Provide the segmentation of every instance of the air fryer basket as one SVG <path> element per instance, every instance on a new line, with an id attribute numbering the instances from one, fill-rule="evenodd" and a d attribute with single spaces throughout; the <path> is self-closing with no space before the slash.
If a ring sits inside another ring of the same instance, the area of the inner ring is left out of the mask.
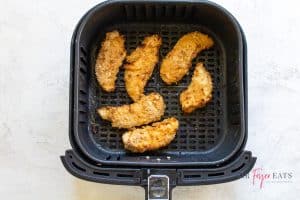
<path id="1" fill-rule="evenodd" d="M 74 106 L 72 110 L 74 117 L 73 123 L 75 139 L 84 154 L 96 162 L 113 165 L 150 166 L 184 166 L 189 165 L 200 166 L 217 165 L 227 160 L 243 148 L 243 142 L 246 137 L 245 124 L 244 79 L 243 43 L 240 29 L 238 24 L 230 14 L 214 4 L 206 2 L 156 1 L 108 1 L 93 8 L 83 19 L 79 25 L 74 44 Z M 111 127 L 110 123 L 102 120 L 96 112 L 97 108 L 106 105 L 119 105 L 131 102 L 124 87 L 123 70 L 119 73 L 116 92 L 112 93 L 107 93 L 101 90 L 96 81 L 94 70 L 95 59 L 101 42 L 106 32 L 113 30 L 118 30 L 125 35 L 127 51 L 132 52 L 147 34 L 159 33 L 163 39 L 163 43 L 160 53 L 160 61 L 183 34 L 193 31 L 200 31 L 208 34 L 216 41 L 213 48 L 203 52 L 193 61 L 193 66 L 200 61 L 204 62 L 206 67 L 212 75 L 214 87 L 213 100 L 204 108 L 196 111 L 189 115 L 183 115 L 178 100 L 179 93 L 189 84 L 192 73 L 188 74 L 177 86 L 166 86 L 159 77 L 159 63 L 151 79 L 146 87 L 146 93 L 156 91 L 163 95 L 167 106 L 166 112 L 164 117 L 173 116 L 180 120 L 180 128 L 175 139 L 168 147 L 158 151 L 142 154 L 134 154 L 124 151 L 120 136 L 124 130 L 119 130 Z"/>
<path id="2" fill-rule="evenodd" d="M 186 1 L 170 0 L 162 2 L 157 0 L 147 1 L 123 1 L 111 0 L 98 5 L 92 9 L 80 20 L 73 34 L 71 49 L 70 104 L 69 136 L 72 150 L 68 150 L 61 158 L 66 169 L 75 176 L 85 180 L 103 183 L 127 185 L 139 185 L 146 188 L 146 199 L 171 199 L 172 189 L 176 186 L 213 184 L 226 182 L 239 179 L 249 172 L 256 162 L 256 158 L 249 152 L 243 150 L 247 140 L 247 50 L 246 41 L 242 30 L 238 23 L 231 14 L 221 7 L 213 3 L 205 1 Z M 146 92 L 157 91 L 163 95 L 167 105 L 166 116 L 176 116 L 180 121 L 180 129 L 175 140 L 166 148 L 156 152 L 141 154 L 134 154 L 124 151 L 120 140 L 123 130 L 112 129 L 108 122 L 102 121 L 96 113 L 96 109 L 101 106 L 131 103 L 124 88 L 123 69 L 119 74 L 117 92 L 109 94 L 102 91 L 98 86 L 95 79 L 94 70 L 95 57 L 102 39 L 106 32 L 116 29 L 126 36 L 126 45 L 128 52 L 133 51 L 146 34 L 159 33 L 163 38 L 163 45 L 160 52 L 161 60 L 175 43 L 179 37 L 188 32 L 198 30 L 209 34 L 215 40 L 215 47 L 201 53 L 193 62 L 203 61 L 213 77 L 214 88 L 213 101 L 204 108 L 189 115 L 182 115 L 178 101 L 178 95 L 190 82 L 192 72 L 188 75 L 176 86 L 166 86 L 159 78 L 158 65 L 151 80 L 147 85 Z"/>

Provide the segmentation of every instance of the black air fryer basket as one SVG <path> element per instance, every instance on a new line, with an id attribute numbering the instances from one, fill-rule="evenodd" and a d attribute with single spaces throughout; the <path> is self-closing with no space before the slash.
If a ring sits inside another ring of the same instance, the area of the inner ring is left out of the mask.
<path id="1" fill-rule="evenodd" d="M 79 22 L 73 35 L 71 49 L 70 114 L 69 134 L 72 150 L 68 150 L 62 160 L 65 167 L 71 174 L 86 180 L 104 183 L 132 185 L 140 185 L 146 188 L 146 199 L 171 199 L 171 189 L 177 185 L 190 185 L 213 184 L 231 181 L 240 178 L 250 171 L 256 160 L 251 153 L 243 150 L 247 139 L 247 50 L 245 37 L 241 28 L 235 18 L 223 8 L 213 3 L 206 1 L 179 1 L 175 0 L 161 1 L 132 1 L 128 0 L 122 1 L 112 0 L 100 4 L 90 10 Z M 127 52 L 133 51 L 145 36 L 156 33 L 162 36 L 163 44 L 160 50 L 160 61 L 170 51 L 181 36 L 191 31 L 200 31 L 208 34 L 215 40 L 214 48 L 202 52 L 193 62 L 193 68 L 198 61 L 203 62 L 212 76 L 214 86 L 213 99 L 206 107 L 199 109 L 188 115 L 183 115 L 181 109 L 178 98 L 180 93 L 190 82 L 193 73 L 189 73 L 177 86 L 166 86 L 159 77 L 159 63 L 145 89 L 146 93 L 156 91 L 163 95 L 166 105 L 165 117 L 173 116 L 180 120 L 180 127 L 175 139 L 168 147 L 155 152 L 140 154 L 130 153 L 124 150 L 121 138 L 123 130 L 112 128 L 109 122 L 102 120 L 96 112 L 97 108 L 107 105 L 118 105 L 132 103 L 125 90 L 123 75 L 123 69 L 119 72 L 116 91 L 112 93 L 106 93 L 97 84 L 94 67 L 96 56 L 105 33 L 114 30 L 119 30 L 125 36 Z"/>

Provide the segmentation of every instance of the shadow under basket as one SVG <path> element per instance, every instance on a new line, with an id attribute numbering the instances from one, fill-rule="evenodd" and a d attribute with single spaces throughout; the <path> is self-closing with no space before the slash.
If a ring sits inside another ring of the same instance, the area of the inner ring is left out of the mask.
<path id="1" fill-rule="evenodd" d="M 251 152 L 245 152 L 244 148 L 247 138 L 247 48 L 244 33 L 235 18 L 223 8 L 213 3 L 206 1 L 120 1 L 112 0 L 99 4 L 86 13 L 77 26 L 73 35 L 71 49 L 70 113 L 69 128 L 70 140 L 73 150 L 67 152 L 66 156 L 62 157 L 65 166 L 73 174 L 83 179 L 99 182 L 146 186 L 152 183 L 164 185 L 168 181 L 168 186 L 208 184 L 230 181 L 239 178 L 250 170 L 255 162 L 256 158 L 251 157 Z M 194 31 L 200 31 L 211 36 L 215 43 L 212 49 L 201 52 L 193 61 L 192 72 L 197 62 L 203 62 L 212 77 L 214 87 L 212 100 L 206 107 L 199 109 L 188 115 L 183 115 L 179 101 L 179 94 L 190 84 L 192 73 L 187 74 L 177 85 L 168 86 L 162 82 L 159 73 L 160 62 L 157 64 L 152 76 L 145 89 L 145 93 L 158 92 L 163 95 L 166 105 L 165 118 L 172 116 L 177 118 L 181 125 L 173 142 L 168 146 L 158 151 L 139 154 L 130 153 L 124 149 L 121 138 L 123 130 L 112 128 L 110 123 L 101 119 L 97 113 L 97 108 L 108 105 L 119 105 L 132 103 L 126 91 L 123 78 L 124 72 L 123 67 L 118 75 L 116 91 L 112 93 L 104 92 L 99 86 L 96 79 L 94 66 L 97 54 L 105 33 L 116 29 L 125 36 L 127 53 L 131 52 L 140 44 L 144 37 L 153 34 L 159 34 L 163 40 L 159 55 L 161 61 L 174 46 L 180 37 L 187 33 Z M 209 173 L 196 175 L 193 171 L 207 170 L 217 174 L 213 179 L 209 178 Z M 134 171 L 131 175 L 120 176 L 112 171 L 121 170 Z M 101 173 L 109 175 L 104 178 L 96 173 L 97 169 Z M 166 175 L 165 179 L 156 177 L 157 174 Z M 148 186 L 147 198 L 156 199 L 149 194 Z M 232 168 L 233 163 L 241 163 L 242 167 L 236 165 Z M 193 181 L 185 182 L 189 176 Z M 247 153 L 247 162 L 243 162 Z"/>

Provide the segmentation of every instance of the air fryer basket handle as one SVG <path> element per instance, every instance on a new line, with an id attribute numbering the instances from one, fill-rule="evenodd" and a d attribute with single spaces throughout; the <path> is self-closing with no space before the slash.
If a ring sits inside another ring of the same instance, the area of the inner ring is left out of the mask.
<path id="1" fill-rule="evenodd" d="M 145 200 L 150 200 L 148 197 L 148 187 L 145 187 Z M 168 200 L 172 200 L 172 192 L 173 188 L 169 188 L 169 196 Z M 164 199 L 155 199 L 158 200 L 166 200 Z"/>
<path id="2" fill-rule="evenodd" d="M 171 200 L 172 192 L 172 188 L 170 188 L 169 177 L 166 175 L 150 175 L 148 178 L 147 187 L 145 187 L 145 199 L 148 200 Z"/>
<path id="3" fill-rule="evenodd" d="M 127 168 L 103 166 L 95 165 L 84 158 L 72 150 L 68 150 L 61 158 L 64 167 L 73 175 L 84 180 L 107 184 L 130 185 L 141 186 L 145 188 L 145 200 L 155 199 L 159 200 L 165 199 L 172 200 L 172 189 L 177 186 L 198 185 L 204 185 L 222 183 L 232 181 L 240 178 L 246 175 L 253 167 L 256 161 L 256 157 L 253 157 L 251 152 L 247 151 L 243 151 L 227 164 L 213 168 L 182 168 L 178 169 L 166 168 Z M 153 193 L 148 196 L 148 188 Z M 167 196 L 165 191 L 168 191 Z M 164 197 L 162 199 L 158 196 Z"/>

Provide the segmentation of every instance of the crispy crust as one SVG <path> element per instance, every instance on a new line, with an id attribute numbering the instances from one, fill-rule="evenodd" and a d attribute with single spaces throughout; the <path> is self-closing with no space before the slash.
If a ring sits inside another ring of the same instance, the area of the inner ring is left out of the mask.
<path id="1" fill-rule="evenodd" d="M 175 136 L 179 126 L 179 122 L 176 118 L 172 117 L 164 120 L 160 122 L 153 123 L 151 126 L 145 126 L 141 128 L 134 129 L 123 134 L 122 138 L 124 145 L 125 149 L 138 153 L 142 153 L 146 151 L 156 150 L 162 147 L 166 146 L 173 140 Z"/>
<path id="2" fill-rule="evenodd" d="M 95 68 L 97 80 L 99 84 L 103 89 L 104 90 L 108 92 L 111 92 L 115 90 L 115 82 L 117 78 L 117 75 L 122 64 L 126 56 L 125 41 L 124 37 L 117 31 L 112 31 L 114 32 L 110 32 L 106 33 L 106 37 L 105 39 L 102 43 L 101 48 L 98 54 Z"/>
<path id="3" fill-rule="evenodd" d="M 135 49 L 126 59 L 127 63 L 125 66 L 125 74 L 124 76 L 127 93 L 131 97 L 133 101 L 138 101 L 144 94 L 144 88 L 151 76 L 155 66 L 158 61 L 159 57 L 159 49 L 162 43 L 161 37 L 157 35 L 153 35 L 145 38 L 140 46 Z"/>
<path id="4" fill-rule="evenodd" d="M 117 107 L 109 106 L 103 107 L 98 110 L 99 115 L 105 120 L 111 121 L 113 127 L 122 128 L 131 128 L 137 126 L 148 124 L 152 122 L 160 120 L 164 113 L 165 109 L 165 104 L 163 98 L 160 94 L 156 93 L 151 93 L 150 95 L 144 96 L 138 101 L 132 104 L 128 105 L 116 106 Z"/>
<path id="5" fill-rule="evenodd" d="M 198 32 L 192 32 L 187 34 L 180 38 L 174 47 L 167 55 L 162 62 L 160 70 L 160 75 L 162 79 L 168 85 L 179 82 L 183 78 L 185 74 L 187 74 L 191 66 L 192 61 L 197 55 L 199 53 L 203 50 L 207 49 L 213 46 L 214 42 L 208 35 Z"/>
<path id="6" fill-rule="evenodd" d="M 180 95 L 180 101 L 182 108 L 182 110 L 186 113 L 190 113 L 194 111 L 195 109 L 203 107 L 212 99 L 212 95 L 213 87 L 212 79 L 210 74 L 205 68 L 203 64 L 204 63 L 198 63 L 195 68 L 195 70 L 190 84 L 187 89 L 183 91 Z"/>

